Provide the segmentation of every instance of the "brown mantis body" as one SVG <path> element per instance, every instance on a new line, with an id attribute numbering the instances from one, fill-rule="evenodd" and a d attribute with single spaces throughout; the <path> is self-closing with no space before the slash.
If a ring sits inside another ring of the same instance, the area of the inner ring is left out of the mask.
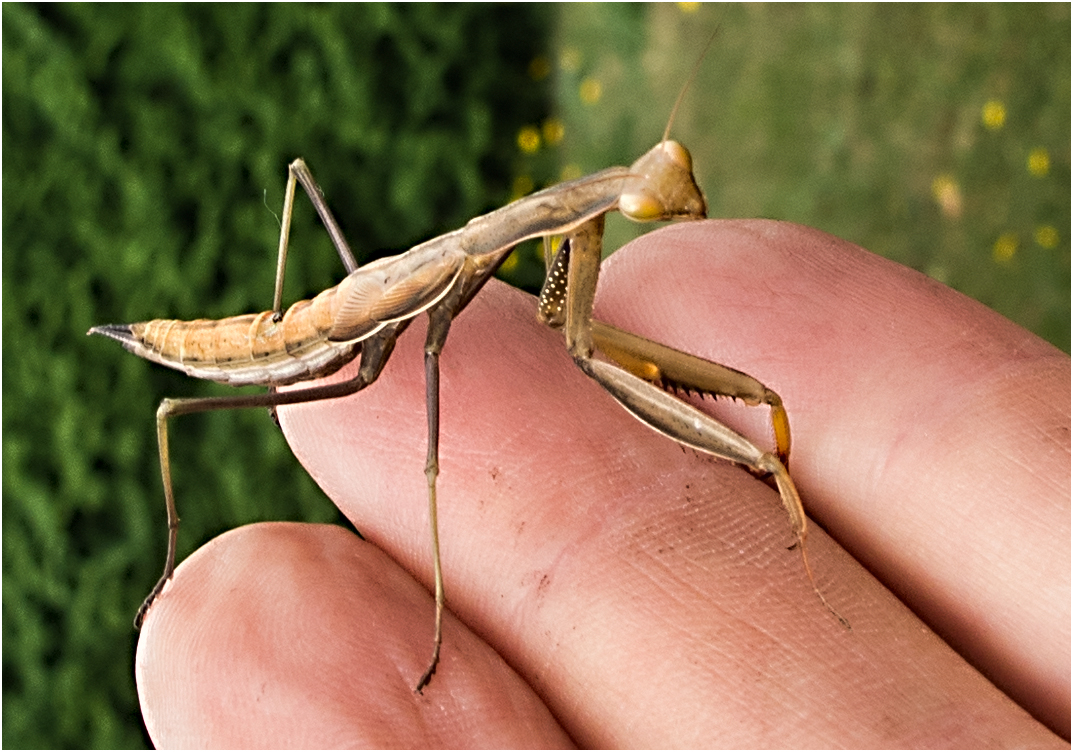
<path id="1" fill-rule="evenodd" d="M 445 600 L 438 542 L 436 490 L 439 424 L 439 358 L 452 322 L 520 241 L 560 235 L 565 239 L 553 261 L 539 303 L 538 318 L 565 333 L 567 348 L 579 367 L 644 424 L 682 444 L 743 465 L 774 480 L 795 532 L 810 582 L 822 602 L 845 624 L 816 588 L 805 552 L 806 516 L 786 465 L 790 447 L 789 422 L 780 397 L 750 376 L 633 335 L 592 318 L 605 214 L 616 209 L 635 221 L 705 218 L 706 202 L 694 179 L 689 152 L 666 138 L 628 168 L 612 168 L 532 194 L 406 252 L 359 267 L 304 161 L 291 163 L 283 213 L 273 310 L 218 320 L 165 320 L 95 327 L 89 333 L 109 336 L 137 355 L 197 377 L 237 385 L 262 384 L 273 388 L 331 374 L 355 358 L 361 359 L 357 376 L 338 384 L 257 395 L 162 400 L 156 420 L 169 529 L 165 572 L 139 609 L 135 623 L 137 627 L 174 571 L 178 520 L 172 488 L 167 433 L 168 417 L 217 409 L 283 405 L 342 397 L 359 391 L 377 379 L 401 333 L 423 311 L 430 317 L 425 352 L 428 441 L 426 469 L 435 584 L 436 613 L 433 655 L 415 690 L 419 692 L 429 682 L 438 662 Z M 326 227 L 349 275 L 337 285 L 282 312 L 282 285 L 296 182 L 301 183 Z M 665 390 L 681 389 L 770 406 L 777 452 L 768 452 Z"/>

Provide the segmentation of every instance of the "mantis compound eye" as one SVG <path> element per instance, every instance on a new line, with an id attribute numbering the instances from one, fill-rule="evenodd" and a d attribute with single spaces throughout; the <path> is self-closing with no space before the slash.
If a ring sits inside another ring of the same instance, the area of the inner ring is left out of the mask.
<path id="1" fill-rule="evenodd" d="M 620 197 L 619 204 L 620 212 L 630 219 L 641 222 L 656 221 L 664 218 L 666 214 L 663 204 L 652 196 L 644 192 L 625 194 Z"/>
<path id="2" fill-rule="evenodd" d="M 692 159 L 687 149 L 676 141 L 666 140 L 661 145 L 663 152 L 673 162 L 688 172 L 692 172 Z"/>

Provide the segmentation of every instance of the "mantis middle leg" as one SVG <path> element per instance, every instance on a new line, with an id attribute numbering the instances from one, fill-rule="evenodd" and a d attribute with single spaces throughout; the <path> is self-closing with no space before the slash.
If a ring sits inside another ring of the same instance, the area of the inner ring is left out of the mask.
<path id="1" fill-rule="evenodd" d="M 439 471 L 438 457 L 439 439 L 439 357 L 448 336 L 452 319 L 460 303 L 458 289 L 429 310 L 429 325 L 425 347 L 426 402 L 428 430 L 425 472 L 427 480 L 428 506 L 433 563 L 435 612 L 433 649 L 431 658 L 415 689 L 419 694 L 430 681 L 437 667 L 442 643 L 442 625 L 446 601 L 439 545 L 436 486 Z M 286 191 L 283 227 L 281 237 L 273 311 L 281 311 L 283 278 L 287 245 L 286 237 L 289 227 L 296 180 L 301 183 L 323 222 L 348 273 L 357 269 L 357 263 L 320 189 L 303 160 L 297 158 L 289 167 L 289 177 Z M 401 322 L 391 337 L 392 347 L 396 337 L 407 324 Z M 383 354 L 381 369 L 391 350 Z M 354 390 L 367 386 L 368 381 Z"/>

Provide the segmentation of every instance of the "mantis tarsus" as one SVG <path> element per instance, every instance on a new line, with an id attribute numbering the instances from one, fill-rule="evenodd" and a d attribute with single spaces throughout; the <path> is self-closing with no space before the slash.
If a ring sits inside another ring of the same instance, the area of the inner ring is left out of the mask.
<path id="1" fill-rule="evenodd" d="M 290 164 L 283 212 L 272 310 L 218 320 L 164 320 L 94 327 L 89 333 L 111 337 L 139 356 L 201 378 L 236 385 L 264 385 L 274 389 L 260 395 L 162 400 L 156 422 L 169 532 L 164 572 L 136 614 L 137 627 L 174 572 L 178 520 L 171 480 L 166 422 L 173 416 L 219 409 L 284 405 L 337 398 L 360 391 L 378 378 L 403 330 L 422 312 L 429 314 L 425 361 L 428 438 L 426 472 L 434 573 L 436 611 L 433 654 L 415 689 L 420 693 L 434 674 L 439 658 L 445 600 L 438 539 L 436 490 L 439 425 L 439 358 L 452 322 L 516 246 L 527 239 L 563 236 L 558 252 L 548 262 L 548 275 L 539 299 L 538 319 L 564 332 L 567 347 L 576 364 L 644 424 L 682 444 L 731 461 L 773 478 L 791 522 L 809 579 L 820 601 L 848 627 L 816 587 L 806 556 L 806 516 L 787 467 L 790 445 L 789 421 L 780 397 L 751 376 L 645 339 L 593 319 L 592 312 L 599 271 L 605 213 L 615 210 L 638 222 L 706 217 L 706 202 L 693 176 L 691 156 L 665 132 L 663 140 L 629 167 L 615 167 L 540 191 L 471 221 L 465 227 L 419 245 L 406 252 L 359 267 L 313 176 L 301 158 Z M 315 207 L 349 275 L 342 282 L 311 299 L 282 310 L 282 290 L 296 183 L 300 183 Z M 715 396 L 727 396 L 770 407 L 777 452 L 769 453 L 668 391 L 685 390 Z M 274 388 L 333 373 L 354 358 L 361 358 L 358 375 L 342 383 L 283 392 Z"/>

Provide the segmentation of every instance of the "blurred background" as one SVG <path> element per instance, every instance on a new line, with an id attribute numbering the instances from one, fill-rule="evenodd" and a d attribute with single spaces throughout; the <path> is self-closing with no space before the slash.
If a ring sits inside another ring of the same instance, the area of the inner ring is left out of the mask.
<path id="1" fill-rule="evenodd" d="M 133 614 L 163 566 L 165 525 L 152 416 L 161 397 L 228 393 L 135 358 L 111 342 L 84 336 L 93 324 L 173 318 L 221 317 L 270 307 L 287 162 L 306 157 L 361 262 L 399 252 L 544 185 L 635 159 L 660 139 L 673 103 L 717 23 L 719 30 L 675 119 L 672 135 L 689 147 L 713 217 L 770 217 L 816 226 L 923 272 L 969 294 L 1070 353 L 1070 5 L 684 5 L 359 5 L 3 5 L 3 745 L 7 747 L 142 747 L 148 745 L 133 682 Z M 259 520 L 343 521 L 297 462 L 263 410 L 184 417 L 171 428 L 175 486 L 183 519 L 179 557 L 229 528 Z M 293 302 L 339 281 L 342 267 L 304 197 L 298 199 L 284 301 Z M 517 250 L 500 275 L 532 291 L 544 269 L 532 244 Z M 613 250 L 642 229 L 613 217 L 605 247 Z"/>

